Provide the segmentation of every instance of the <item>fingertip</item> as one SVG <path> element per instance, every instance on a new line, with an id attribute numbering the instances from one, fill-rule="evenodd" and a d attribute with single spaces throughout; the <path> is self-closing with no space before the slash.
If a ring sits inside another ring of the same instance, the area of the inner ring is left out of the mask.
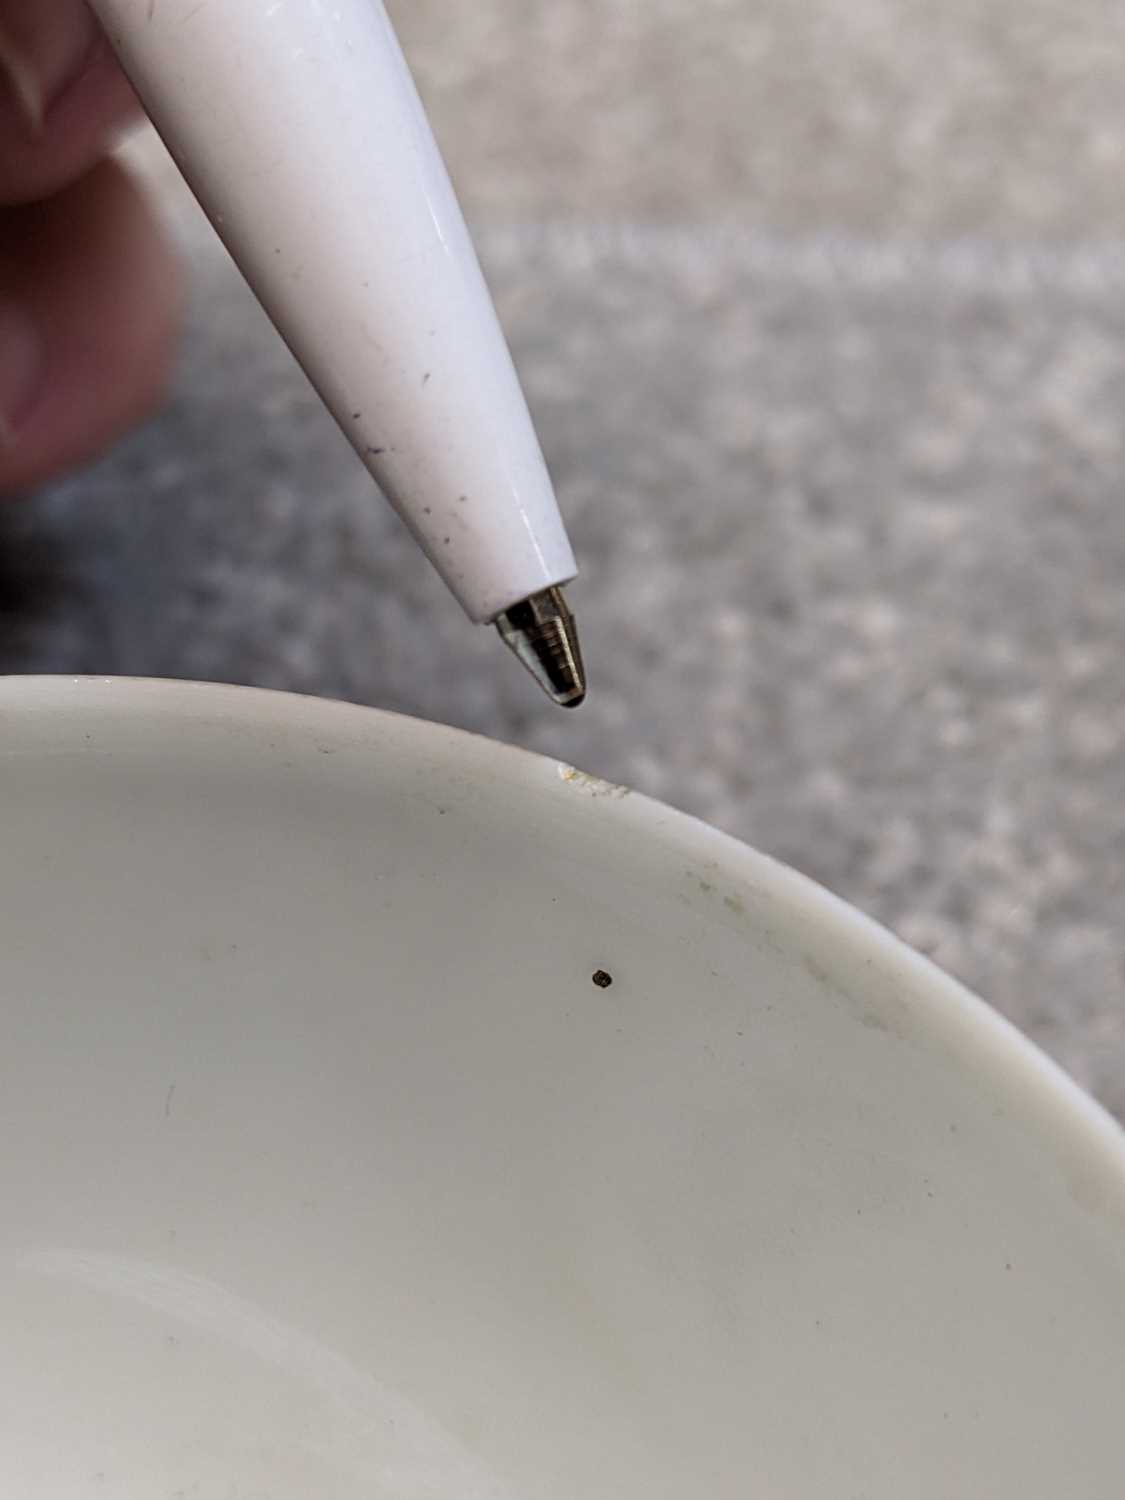
<path id="1" fill-rule="evenodd" d="M 14 314 L 32 326 L 13 362 L 20 367 L 9 381 L 9 394 L 22 379 L 23 398 L 9 404 L 0 436 L 0 493 L 25 489 L 90 458 L 151 411 L 165 390 L 183 307 L 183 281 L 179 261 L 150 203 L 134 180 L 119 164 L 110 160 L 50 202 L 0 213 L 0 265 L 3 269 L 9 325 Z M 0 404 L 4 401 L 4 358 L 0 356 Z"/>
<path id="2" fill-rule="evenodd" d="M 18 205 L 49 197 L 85 174 L 112 144 L 115 138 L 141 117 L 140 105 L 106 40 L 96 28 L 72 68 L 57 79 L 52 75 L 60 69 L 25 59 L 17 45 L 6 40 L 0 28 L 0 203 Z"/>

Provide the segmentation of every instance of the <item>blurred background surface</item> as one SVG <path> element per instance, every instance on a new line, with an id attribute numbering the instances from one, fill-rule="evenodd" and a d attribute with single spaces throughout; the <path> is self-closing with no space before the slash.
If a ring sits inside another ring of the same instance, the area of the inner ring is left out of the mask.
<path id="1" fill-rule="evenodd" d="M 150 141 L 132 147 L 159 187 L 193 268 L 195 296 L 178 379 L 164 412 L 96 467 L 0 512 L 0 669 L 209 677 L 339 696 L 458 724 L 552 754 L 675 803 L 796 865 L 887 924 L 997 1004 L 1120 1114 L 1125 1114 L 1125 189 L 1125 14 L 1094 0 L 802 0 L 400 0 L 391 6 L 480 244 L 584 568 L 574 593 L 594 685 L 588 707 L 569 717 L 542 700 L 489 632 L 471 630 L 362 472 Z"/>

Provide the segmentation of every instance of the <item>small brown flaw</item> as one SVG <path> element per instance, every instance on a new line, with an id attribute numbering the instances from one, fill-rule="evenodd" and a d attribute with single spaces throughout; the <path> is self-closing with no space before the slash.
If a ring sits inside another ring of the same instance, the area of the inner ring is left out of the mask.
<path id="1" fill-rule="evenodd" d="M 613 977 L 606 971 L 602 969 L 597 969 L 592 976 L 592 981 L 594 985 L 600 988 L 605 989 L 611 986 L 613 982 Z"/>

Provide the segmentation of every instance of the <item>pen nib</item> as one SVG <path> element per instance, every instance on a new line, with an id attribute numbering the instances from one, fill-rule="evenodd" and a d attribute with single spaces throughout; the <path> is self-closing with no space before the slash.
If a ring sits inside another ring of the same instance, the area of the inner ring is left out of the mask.
<path id="1" fill-rule="evenodd" d="M 561 589 L 555 586 L 513 606 L 498 617 L 496 623 L 501 637 L 553 701 L 562 706 L 577 707 L 586 696 L 585 674 L 575 621 Z"/>

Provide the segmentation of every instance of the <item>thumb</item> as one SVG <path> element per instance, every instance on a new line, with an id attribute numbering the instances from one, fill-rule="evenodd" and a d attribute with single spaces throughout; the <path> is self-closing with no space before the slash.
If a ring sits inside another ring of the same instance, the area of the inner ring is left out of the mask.
<path id="1" fill-rule="evenodd" d="M 25 488 L 92 456 L 146 414 L 162 393 L 178 322 L 182 293 L 178 262 L 142 192 L 117 163 L 107 160 L 65 191 L 40 204 L 0 210 L 0 495 Z"/>
<path id="2" fill-rule="evenodd" d="M 82 175 L 103 153 L 109 136 L 137 111 L 136 100 L 84 0 L 0 0 L 0 202 L 24 202 L 48 196 Z"/>

